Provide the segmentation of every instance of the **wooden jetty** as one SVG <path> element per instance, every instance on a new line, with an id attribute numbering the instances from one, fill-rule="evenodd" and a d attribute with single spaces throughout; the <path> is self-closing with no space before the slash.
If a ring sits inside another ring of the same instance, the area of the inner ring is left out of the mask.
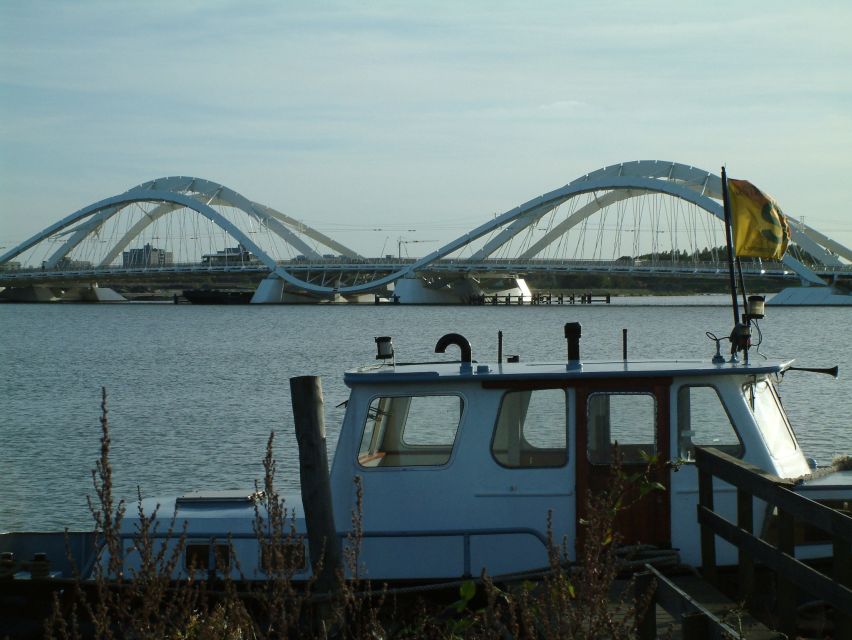
<path id="1" fill-rule="evenodd" d="M 661 607 L 679 623 L 684 638 L 786 638 L 809 637 L 801 613 L 816 604 L 833 615 L 833 639 L 852 640 L 852 516 L 794 492 L 795 481 L 779 478 L 713 448 L 696 447 L 696 462 L 699 474 L 699 501 L 697 515 L 701 528 L 702 562 L 701 575 L 664 575 L 649 565 L 637 581 L 637 593 L 644 593 L 651 585 L 655 585 L 654 605 L 637 624 L 638 637 L 643 640 L 656 637 L 659 629 L 656 614 Z M 795 544 L 803 526 L 821 531 L 830 542 L 831 554 L 819 569 L 795 557 Z M 735 486 L 737 494 L 736 522 L 732 522 L 714 510 L 712 485 L 714 478 Z M 753 532 L 753 503 L 755 499 L 767 502 L 777 523 L 777 532 L 770 528 L 758 533 Z M 738 550 L 738 564 L 732 568 L 718 568 L 716 561 L 716 537 L 735 545 Z M 761 623 L 752 616 L 749 609 L 763 612 Z"/>
<path id="2" fill-rule="evenodd" d="M 611 294 L 595 294 L 589 292 L 578 294 L 566 294 L 537 293 L 530 296 L 509 294 L 503 295 L 487 295 L 473 296 L 470 300 L 470 304 L 475 305 L 570 305 L 578 304 L 611 303 Z"/>

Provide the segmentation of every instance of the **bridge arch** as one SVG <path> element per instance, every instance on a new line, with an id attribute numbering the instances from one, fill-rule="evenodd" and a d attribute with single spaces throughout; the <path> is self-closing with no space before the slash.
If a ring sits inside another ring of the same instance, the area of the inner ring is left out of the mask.
<path id="1" fill-rule="evenodd" d="M 580 194 L 602 191 L 606 193 L 580 209 L 558 226 L 520 257 L 530 258 L 571 228 L 605 207 L 618 201 L 653 193 L 660 193 L 679 198 L 693 204 L 719 220 L 724 220 L 720 177 L 707 171 L 679 163 L 653 160 L 629 162 L 608 166 L 580 177 L 564 186 L 533 199 L 500 215 L 417 261 L 407 269 L 408 273 L 415 272 L 496 230 L 504 228 L 472 256 L 472 260 L 485 258 L 559 205 Z M 803 225 L 792 228 L 792 239 L 814 255 L 831 264 L 841 264 L 835 255 L 823 248 L 814 238 L 822 235 Z M 788 253 L 782 261 L 800 277 L 814 284 L 825 285 L 824 281 L 809 268 Z M 839 243 L 834 243 L 839 254 L 852 261 L 852 254 Z"/>
<path id="2" fill-rule="evenodd" d="M 235 207 L 257 220 L 301 254 L 315 258 L 320 257 L 318 252 L 299 237 L 291 228 L 346 257 L 360 257 L 358 253 L 307 225 L 272 208 L 249 200 L 240 194 L 218 183 L 194 177 L 168 177 L 149 181 L 132 188 L 126 192 L 94 203 L 73 213 L 28 239 L 0 257 L 0 263 L 10 260 L 50 237 L 79 222 L 78 226 L 72 229 L 67 239 L 45 262 L 46 268 L 54 267 L 87 237 L 94 233 L 112 217 L 118 214 L 124 206 L 136 202 L 159 202 L 158 206 L 144 216 L 116 242 L 100 262 L 100 267 L 109 264 L 147 227 L 163 216 L 178 209 L 186 208 L 200 213 L 230 233 L 234 225 L 223 226 L 224 217 L 208 215 L 214 204 Z"/>
<path id="3" fill-rule="evenodd" d="M 100 267 L 110 263 L 147 227 L 163 216 L 182 208 L 194 211 L 207 218 L 256 255 L 259 261 L 276 277 L 301 290 L 318 295 L 363 293 L 371 291 L 404 277 L 416 277 L 417 272 L 488 235 L 493 234 L 470 258 L 484 260 L 561 204 L 579 195 L 593 193 L 594 197 L 555 226 L 517 257 L 522 260 L 532 259 L 571 229 L 612 204 L 650 194 L 665 194 L 690 203 L 719 220 L 723 219 L 720 178 L 711 172 L 679 163 L 652 160 L 628 162 L 607 166 L 582 176 L 563 186 L 511 209 L 408 265 L 382 277 L 350 286 L 334 287 L 308 282 L 295 276 L 237 226 L 213 207 L 221 205 L 239 209 L 261 224 L 300 253 L 310 258 L 319 258 L 319 253 L 302 239 L 302 235 L 347 257 L 361 258 L 356 252 L 303 223 L 269 207 L 259 204 L 220 184 L 199 178 L 176 176 L 155 179 L 136 186 L 124 193 L 99 201 L 62 219 L 0 257 L 2 264 L 46 239 L 63 232 L 69 236 L 45 263 L 54 267 L 77 246 L 130 203 L 145 202 L 157 205 L 147 212 L 114 243 L 100 262 Z M 841 265 L 840 258 L 852 261 L 852 251 L 800 222 L 792 226 L 792 240 L 826 265 Z M 813 271 L 788 253 L 783 262 L 802 278 L 815 284 L 826 284 Z"/>

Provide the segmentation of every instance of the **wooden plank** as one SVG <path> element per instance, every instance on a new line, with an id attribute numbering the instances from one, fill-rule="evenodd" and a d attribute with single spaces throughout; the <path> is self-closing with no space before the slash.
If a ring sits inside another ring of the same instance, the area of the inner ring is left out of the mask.
<path id="1" fill-rule="evenodd" d="M 754 555 L 754 559 L 775 571 L 785 571 L 797 586 L 818 598 L 826 601 L 843 610 L 852 611 L 852 589 L 844 586 L 815 570 L 793 557 L 781 553 L 772 545 L 741 530 L 734 524 L 717 514 L 699 506 L 698 520 L 701 525 L 707 527 L 731 543 L 743 547 Z"/>
<path id="2" fill-rule="evenodd" d="M 751 640 L 775 640 L 781 637 L 779 633 L 771 630 L 744 611 L 708 582 L 692 574 L 673 576 L 665 576 L 646 564 L 647 569 L 657 581 L 656 597 L 659 605 L 676 618 L 685 622 L 683 638 L 699 637 L 687 634 L 687 627 L 691 624 L 702 625 L 704 637 L 711 638 L 747 638 Z M 704 622 L 687 621 L 688 617 L 697 614 L 703 616 Z"/>
<path id="3" fill-rule="evenodd" d="M 712 447 L 695 446 L 696 463 L 701 468 L 705 468 L 715 476 L 725 481 L 748 489 L 751 493 L 769 486 L 781 485 L 794 486 L 794 481 L 781 478 L 758 467 L 750 464 Z"/>
<path id="4" fill-rule="evenodd" d="M 838 510 L 819 503 L 798 493 L 782 487 L 778 487 L 767 500 L 781 509 L 794 514 L 796 518 L 824 531 L 833 536 L 839 536 L 852 544 L 852 518 Z"/>
<path id="5" fill-rule="evenodd" d="M 712 475 L 746 490 L 752 495 L 792 513 L 797 518 L 832 535 L 840 535 L 852 544 L 852 517 L 819 503 L 792 490 L 795 485 L 794 481 L 780 478 L 713 448 L 696 447 L 696 460 L 699 470 L 705 469 Z"/>

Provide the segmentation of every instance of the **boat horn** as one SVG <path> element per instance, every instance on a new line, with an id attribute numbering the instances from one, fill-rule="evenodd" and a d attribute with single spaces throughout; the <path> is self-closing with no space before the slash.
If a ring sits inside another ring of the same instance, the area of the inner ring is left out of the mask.
<path id="1" fill-rule="evenodd" d="M 458 346 L 461 352 L 461 363 L 471 363 L 472 358 L 472 354 L 470 342 L 463 336 L 457 333 L 448 333 L 441 337 L 438 341 L 435 347 L 435 353 L 445 353 L 448 346 L 453 345 Z"/>
<path id="2" fill-rule="evenodd" d="M 821 368 L 799 367 L 788 367 L 786 371 L 801 371 L 825 374 L 830 375 L 837 379 L 839 371 L 838 365 L 833 367 Z"/>

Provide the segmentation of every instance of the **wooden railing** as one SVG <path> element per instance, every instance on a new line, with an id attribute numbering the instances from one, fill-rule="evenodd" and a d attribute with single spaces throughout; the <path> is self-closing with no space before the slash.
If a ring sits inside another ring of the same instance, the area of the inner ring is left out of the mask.
<path id="1" fill-rule="evenodd" d="M 777 587 L 776 613 L 782 631 L 795 638 L 796 626 L 797 593 L 799 589 L 832 606 L 835 611 L 835 639 L 852 640 L 852 517 L 796 493 L 792 489 L 795 482 L 779 478 L 715 449 L 696 447 L 696 456 L 699 478 L 699 500 L 697 515 L 701 530 L 702 573 L 711 582 L 718 582 L 715 546 L 716 535 L 738 547 L 739 599 L 748 599 L 755 590 L 754 570 L 756 561 L 775 572 Z M 819 529 L 831 540 L 831 576 L 821 572 L 795 558 L 795 527 L 797 522 Z M 778 535 L 777 543 L 773 544 L 755 535 L 753 528 L 753 498 L 765 501 L 770 509 L 777 509 Z M 735 485 L 737 492 L 737 522 L 733 523 L 714 511 L 713 478 Z"/>

